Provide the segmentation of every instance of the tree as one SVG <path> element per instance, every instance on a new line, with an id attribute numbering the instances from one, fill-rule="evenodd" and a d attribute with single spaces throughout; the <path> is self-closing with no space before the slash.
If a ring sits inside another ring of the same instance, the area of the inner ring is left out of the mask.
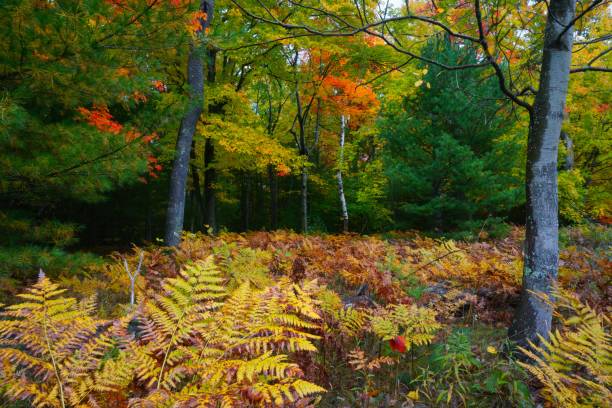
<path id="1" fill-rule="evenodd" d="M 338 169 L 336 175 L 338 183 L 338 189 L 341 208 L 342 228 L 342 232 L 347 233 L 349 230 L 349 217 L 347 204 L 345 195 L 344 190 L 344 185 L 342 175 L 342 168 L 344 165 L 344 153 L 346 130 L 346 119 L 343 114 L 341 117 L 341 126 L 340 135 Z"/>
<path id="2" fill-rule="evenodd" d="M 200 0 L 199 14 L 195 16 L 197 27 L 194 31 L 194 40 L 190 45 L 190 50 L 187 65 L 187 78 L 190 88 L 190 102 L 188 110 L 182 119 L 177 140 L 175 157 L 171 173 L 165 236 L 165 244 L 169 246 L 177 246 L 180 242 L 180 235 L 183 228 L 187 179 L 189 168 L 190 153 L 197 124 L 203 109 L 204 75 L 201 46 L 197 40 L 208 28 L 213 18 L 214 0 Z"/>
<path id="3" fill-rule="evenodd" d="M 501 138 L 508 133 L 513 124 L 512 116 L 495 79 L 477 70 L 448 71 L 421 63 L 414 78 L 407 76 L 404 81 L 416 91 L 398 101 L 390 98 L 380 123 L 381 135 L 387 142 L 385 146 L 386 166 L 390 181 L 390 192 L 394 210 L 399 217 L 399 225 L 405 228 L 424 227 L 441 231 L 480 229 L 487 218 L 502 214 L 519 204 L 520 181 L 511 174 L 517 163 L 521 146 L 515 138 Z M 476 62 L 478 57 L 475 49 L 469 46 L 455 44 L 448 37 L 438 40 L 433 38 L 422 52 L 423 56 L 451 65 Z"/>
<path id="4" fill-rule="evenodd" d="M 549 293 L 556 280 L 558 264 L 557 169 L 557 151 L 570 72 L 604 71 L 609 73 L 612 69 L 597 64 L 608 52 L 604 52 L 593 58 L 585 65 L 572 69 L 571 63 L 574 27 L 585 15 L 604 4 L 603 0 L 593 0 L 576 15 L 576 0 L 552 0 L 544 5 L 522 2 L 518 7 L 510 1 L 491 1 L 482 5 L 480 0 L 475 0 L 473 5 L 453 0 L 408 5 L 400 14 L 388 9 L 376 10 L 376 5 L 368 2 L 336 3 L 332 6 L 292 2 L 292 8 L 298 8 L 303 13 L 273 8 L 266 2 L 259 1 L 254 4 L 247 1 L 232 0 L 233 4 L 255 21 L 275 26 L 288 31 L 281 37 L 338 36 L 342 37 L 366 34 L 378 38 L 407 59 L 402 66 L 414 59 L 449 70 L 480 69 L 488 68 L 494 73 L 504 95 L 529 113 L 528 146 L 526 174 L 526 245 L 522 300 L 510 333 L 520 344 L 548 334 L 552 317 L 550 307 L 539 300 L 534 291 Z M 410 42 L 404 43 L 414 33 L 430 35 L 446 33 L 460 41 L 478 46 L 480 57 L 478 62 L 450 66 L 422 55 Z M 522 53 L 536 58 L 526 61 L 524 78 L 519 78 L 516 71 L 503 67 L 502 62 L 517 62 Z M 325 15 L 327 24 L 312 24 L 312 18 Z M 606 40 L 600 38 L 586 38 L 580 42 L 592 44 Z M 580 34 L 588 37 L 590 31 L 583 26 Z"/>
<path id="5" fill-rule="evenodd" d="M 345 158 L 346 152 L 345 145 L 351 130 L 357 130 L 365 124 L 372 122 L 380 106 L 377 97 L 369 85 L 359 78 L 370 68 L 354 69 L 360 66 L 359 62 L 352 60 L 351 55 L 362 47 L 369 47 L 368 43 L 359 39 L 354 39 L 347 44 L 336 45 L 331 53 L 329 49 L 321 50 L 312 57 L 321 64 L 328 67 L 328 71 L 319 88 L 317 106 L 318 134 L 328 133 L 327 138 L 333 139 L 338 138 L 338 148 L 335 155 L 335 177 L 337 182 L 340 216 L 342 223 L 341 232 L 349 232 L 349 207 L 345 190 L 344 176 L 347 172 L 349 163 Z M 329 134 L 335 130 L 338 129 L 337 134 Z"/>
<path id="6" fill-rule="evenodd" d="M 572 53 L 573 29 L 576 5 L 575 0 L 554 0 L 550 2 L 545 31 L 539 85 L 533 105 L 526 105 L 530 115 L 529 126 L 526 179 L 527 203 L 526 238 L 522 293 L 520 305 L 509 334 L 521 344 L 529 340 L 538 341 L 538 335 L 547 336 L 551 329 L 552 319 L 552 310 L 550 305 L 539 298 L 537 292 L 549 295 L 556 284 L 559 252 L 558 245 L 557 154 L 569 79 Z M 482 24 L 479 23 L 481 38 L 484 38 Z"/>
<path id="7" fill-rule="evenodd" d="M 10 1 L 0 4 L 0 33 L 8 45 L 0 50 L 0 222 L 2 231 L 11 231 L 1 239 L 6 251 L 2 255 L 3 272 L 30 274 L 42 265 L 52 274 L 72 263 L 61 249 L 76 244 L 79 225 L 69 221 L 72 214 L 84 206 L 104 201 L 113 190 L 156 177 L 162 169 L 157 160 L 160 134 L 156 132 L 161 120 L 155 102 L 163 96 L 155 84 L 165 79 L 159 62 L 168 57 L 167 49 L 176 46 L 186 34 L 185 21 L 186 8 L 166 2 L 151 4 L 138 0 L 118 4 L 114 2 Z M 134 38 L 146 38 L 159 47 L 151 47 L 135 42 Z"/>

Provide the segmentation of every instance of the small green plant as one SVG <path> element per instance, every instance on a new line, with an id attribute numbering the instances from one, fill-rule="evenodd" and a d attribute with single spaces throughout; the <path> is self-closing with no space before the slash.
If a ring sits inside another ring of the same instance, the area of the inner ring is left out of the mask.
<path id="1" fill-rule="evenodd" d="M 444 341 L 434 345 L 426 366 L 422 369 L 422 373 L 412 382 L 411 386 L 419 390 L 420 399 L 434 406 L 441 407 L 469 406 L 482 407 L 532 407 L 528 386 L 522 381 L 523 373 L 514 361 L 498 354 L 496 347 L 488 346 L 484 351 L 474 346 L 471 329 L 455 329 Z"/>

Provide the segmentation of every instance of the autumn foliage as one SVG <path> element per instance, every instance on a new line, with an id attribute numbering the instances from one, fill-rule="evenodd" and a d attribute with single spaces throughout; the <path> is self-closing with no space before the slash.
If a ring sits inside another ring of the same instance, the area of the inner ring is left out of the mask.
<path id="1" fill-rule="evenodd" d="M 35 285 L 20 295 L 17 303 L 5 308 L 0 326 L 0 357 L 6 398 L 29 401 L 35 406 L 182 406 L 289 406 L 308 406 L 317 401 L 330 405 L 347 387 L 337 382 L 344 378 L 360 390 L 353 397 L 368 401 L 403 390 L 408 400 L 464 399 L 468 389 L 452 394 L 429 383 L 450 370 L 471 368 L 467 375 L 521 375 L 498 354 L 499 340 L 491 340 L 478 351 L 471 351 L 467 338 L 453 327 L 507 324 L 510 306 L 517 302 L 520 271 L 519 244 L 522 232 L 517 229 L 506 239 L 476 243 L 440 241 L 411 234 L 395 234 L 392 238 L 322 235 L 306 236 L 284 231 L 243 234 L 224 233 L 217 237 L 188 234 L 176 250 L 152 247 L 143 252 L 143 274 L 136 285 L 138 307 L 127 307 L 127 278 L 122 262 L 112 262 L 92 278 L 63 277 L 58 285 L 42 275 Z M 429 354 L 435 363 L 423 366 L 427 375 L 405 384 L 387 381 L 399 367 L 415 376 L 418 353 Z M 580 276 L 599 286 L 599 291 L 589 291 L 589 302 L 597 304 L 600 310 L 609 306 L 604 282 L 585 269 Z M 501 388 L 487 398 L 526 398 L 519 381 L 509 388 Z M 489 361 L 487 369 L 474 363 L 453 368 L 462 352 Z M 571 245 L 562 255 L 567 268 L 583 268 L 574 257 Z M 438 348 L 446 342 L 451 345 L 444 363 L 437 362 Z M 568 280 L 564 272 L 561 283 L 578 290 L 586 281 Z M 597 270 L 609 270 L 609 261 L 601 259 Z M 142 250 L 136 249 L 126 262 L 135 262 Z M 83 300 L 66 297 L 68 292 L 78 294 Z"/>

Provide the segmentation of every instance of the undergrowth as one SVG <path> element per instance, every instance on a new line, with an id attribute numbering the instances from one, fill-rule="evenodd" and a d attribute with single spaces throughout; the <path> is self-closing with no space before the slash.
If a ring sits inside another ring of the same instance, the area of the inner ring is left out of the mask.
<path id="1" fill-rule="evenodd" d="M 610 397 L 610 323 L 605 314 L 609 307 L 609 262 L 601 231 L 589 235 L 571 231 L 562 252 L 560 281 L 565 290 L 559 295 L 558 328 L 549 342 L 538 348 L 513 352 L 504 332 L 520 289 L 520 229 L 501 240 L 481 242 L 442 241 L 410 234 L 386 240 L 377 237 L 312 235 L 306 236 L 288 232 L 237 234 L 223 233 L 216 237 L 187 234 L 179 248 L 135 248 L 131 254 L 119 254 L 84 275 L 68 273 L 54 279 L 41 275 L 37 283 L 12 299 L 0 319 L 1 404 L 5 406 L 66 407 L 190 407 L 305 406 L 340 407 L 529 407 L 542 403 L 550 407 L 605 406 Z M 133 271 L 142 255 L 143 266 L 135 284 L 136 304 L 130 306 L 130 283 L 123 259 Z M 532 358 L 531 364 L 517 361 L 521 353 Z M 592 252 L 584 259 L 578 255 L 586 248 Z"/>

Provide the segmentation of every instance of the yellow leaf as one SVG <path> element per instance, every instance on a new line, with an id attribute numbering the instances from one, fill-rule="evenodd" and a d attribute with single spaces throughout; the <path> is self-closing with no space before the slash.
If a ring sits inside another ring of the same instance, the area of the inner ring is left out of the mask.
<path id="1" fill-rule="evenodd" d="M 409 392 L 408 391 L 407 396 L 408 398 L 414 401 L 418 401 L 419 397 L 419 395 L 418 390 L 414 390 Z"/>
<path id="2" fill-rule="evenodd" d="M 487 349 L 486 349 L 488 353 L 493 354 L 497 354 L 497 351 L 495 347 L 493 346 L 488 346 Z"/>

